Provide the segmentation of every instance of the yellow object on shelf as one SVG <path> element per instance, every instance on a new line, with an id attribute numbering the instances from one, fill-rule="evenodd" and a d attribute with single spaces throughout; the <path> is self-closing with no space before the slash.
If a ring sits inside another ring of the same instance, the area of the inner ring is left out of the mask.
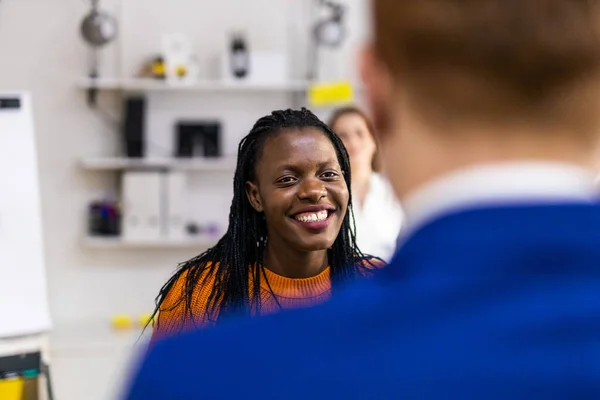
<path id="1" fill-rule="evenodd" d="M 146 313 L 148 314 L 142 314 L 139 318 L 138 323 L 139 321 L 140 326 L 144 327 L 147 325 L 152 326 L 153 318 L 152 314 L 150 313 Z"/>
<path id="2" fill-rule="evenodd" d="M 0 399 L 5 400 L 21 400 L 23 396 L 24 392 L 24 380 L 20 378 L 13 379 L 6 379 L 0 380 Z"/>
<path id="3" fill-rule="evenodd" d="M 319 83 L 311 85 L 308 90 L 308 102 L 310 106 L 333 106 L 353 102 L 353 89 L 351 83 L 344 81 L 339 82 Z"/>
<path id="4" fill-rule="evenodd" d="M 156 77 L 164 77 L 165 71 L 165 67 L 164 62 L 160 61 L 155 61 L 151 66 L 151 70 L 152 74 Z"/>
<path id="5" fill-rule="evenodd" d="M 112 324 L 115 329 L 129 329 L 133 327 L 133 322 L 131 317 L 127 315 L 117 315 L 112 318 Z"/>
<path id="6" fill-rule="evenodd" d="M 187 75 L 187 70 L 186 66 L 180 65 L 176 67 L 176 73 L 178 77 L 182 77 Z"/>

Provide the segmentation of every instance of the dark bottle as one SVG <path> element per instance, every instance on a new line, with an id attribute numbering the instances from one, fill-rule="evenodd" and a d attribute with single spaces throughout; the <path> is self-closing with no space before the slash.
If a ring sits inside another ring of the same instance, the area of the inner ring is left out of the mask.
<path id="1" fill-rule="evenodd" d="M 233 35 L 230 51 L 231 51 L 230 58 L 231 66 L 233 75 L 237 78 L 242 78 L 246 77 L 249 71 L 249 53 L 247 44 L 241 34 L 238 33 Z"/>

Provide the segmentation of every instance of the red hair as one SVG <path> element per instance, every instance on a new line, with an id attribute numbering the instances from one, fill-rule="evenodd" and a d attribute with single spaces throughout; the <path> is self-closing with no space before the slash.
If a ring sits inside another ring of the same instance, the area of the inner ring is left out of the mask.
<path id="1" fill-rule="evenodd" d="M 401 83 L 425 118 L 434 119 L 441 115 L 441 122 L 452 118 L 460 120 L 467 118 L 497 120 L 532 118 L 547 122 L 551 119 L 572 125 L 595 136 L 597 115 L 595 85 L 600 74 L 600 0 L 373 0 L 375 50 L 394 78 Z"/>

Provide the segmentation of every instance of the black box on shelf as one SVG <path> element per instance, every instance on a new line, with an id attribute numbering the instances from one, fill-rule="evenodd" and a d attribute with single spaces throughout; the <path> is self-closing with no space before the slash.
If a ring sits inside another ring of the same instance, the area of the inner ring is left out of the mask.
<path id="1" fill-rule="evenodd" d="M 182 121 L 177 123 L 176 130 L 176 157 L 221 157 L 221 123 L 217 121 Z"/>
<path id="2" fill-rule="evenodd" d="M 124 150 L 127 157 L 134 158 L 140 158 L 144 156 L 145 150 L 145 116 L 146 102 L 144 97 L 139 96 L 125 98 L 123 108 L 123 125 L 122 130 Z"/>

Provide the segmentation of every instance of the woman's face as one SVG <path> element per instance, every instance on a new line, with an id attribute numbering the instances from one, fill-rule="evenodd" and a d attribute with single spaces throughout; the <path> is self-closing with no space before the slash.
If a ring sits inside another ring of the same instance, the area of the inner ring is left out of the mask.
<path id="1" fill-rule="evenodd" d="M 353 177 L 362 176 L 371 173 L 373 160 L 376 150 L 376 144 L 363 117 L 355 113 L 349 113 L 341 116 L 337 119 L 332 128 L 342 140 L 349 154 Z"/>
<path id="2" fill-rule="evenodd" d="M 269 244 L 276 246 L 284 245 L 300 251 L 310 251 L 323 250 L 331 247 L 338 236 L 348 206 L 349 194 L 334 146 L 324 133 L 315 128 L 286 129 L 267 139 L 255 167 L 255 182 L 247 182 L 247 197 L 256 211 L 263 212 L 266 219 Z"/>

